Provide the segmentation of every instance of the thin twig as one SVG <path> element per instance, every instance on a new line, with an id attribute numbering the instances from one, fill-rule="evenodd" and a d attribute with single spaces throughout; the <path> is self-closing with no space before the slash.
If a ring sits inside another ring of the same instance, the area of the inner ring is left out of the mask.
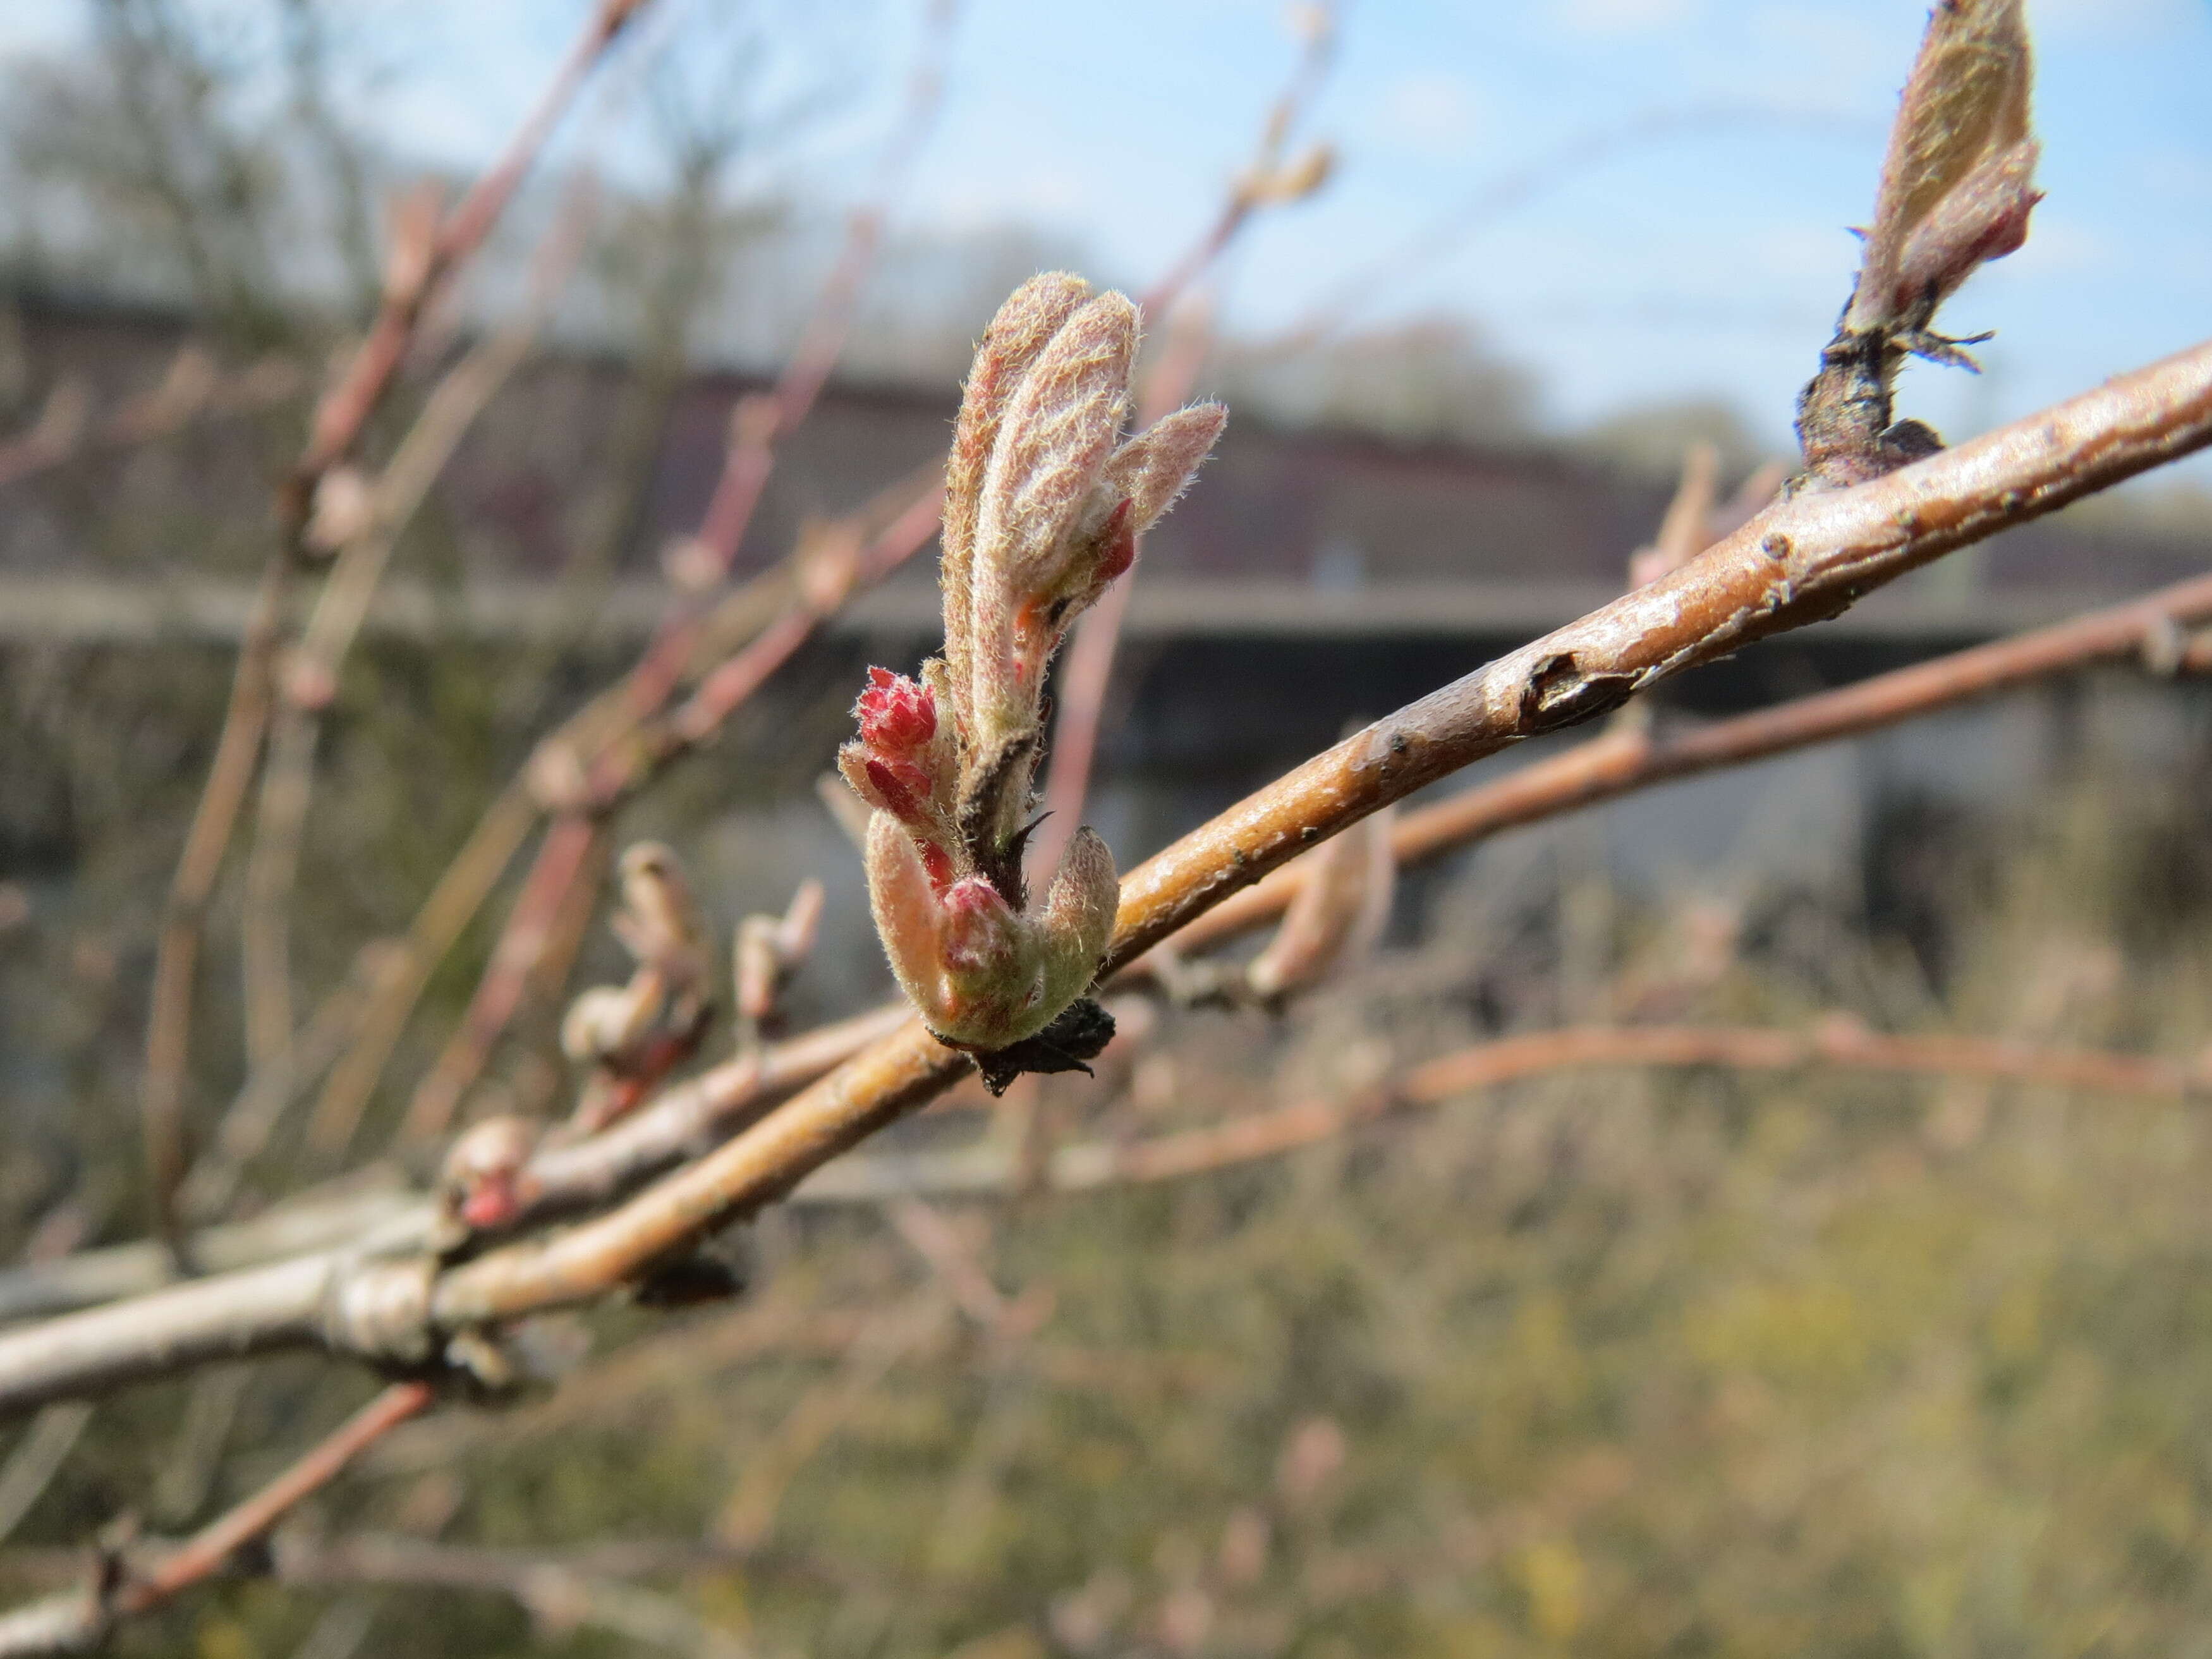
<path id="1" fill-rule="evenodd" d="M 588 771 L 577 798 L 550 826 L 462 1020 L 413 1095 L 399 1133 L 402 1142 L 418 1142 L 442 1133 L 523 1000 L 526 986 L 554 933 L 562 906 L 585 863 L 597 825 L 669 766 L 711 739 L 728 718 L 806 642 L 860 582 L 877 582 L 927 544 L 938 522 L 939 490 L 932 485 L 916 493 L 856 561 L 849 578 L 830 591 L 810 596 L 802 590 L 757 635 L 702 676 L 689 698 L 662 721 L 621 743 L 611 741 Z"/>
<path id="2" fill-rule="evenodd" d="M 2141 661 L 2170 629 L 2212 622 L 2212 579 L 2200 576 L 2124 604 L 1758 711 L 1676 732 L 1619 729 L 1402 816 L 1392 837 L 1394 858 L 1401 867 L 1454 852 L 1492 835 L 1667 781 L 1744 763 L 1886 727 L 2063 672 Z M 1304 866 L 1295 862 L 1213 908 L 1177 934 L 1178 949 L 1195 952 L 1280 915 L 1307 876 Z M 2175 672 L 2212 672 L 2212 644 L 2187 644 L 2171 665 Z"/>
<path id="3" fill-rule="evenodd" d="M 345 1052 L 329 1074 L 308 1123 L 308 1144 L 324 1157 L 336 1158 L 349 1144 L 432 973 L 467 927 L 529 837 L 539 811 L 524 781 L 517 780 L 491 803 L 422 905 L 400 945 L 402 954 L 388 979 L 374 994 Z"/>
<path id="4" fill-rule="evenodd" d="M 434 388 L 374 488 L 366 523 L 340 549 L 287 666 L 273 725 L 246 881 L 242 933 L 248 1056 L 253 1066 L 283 1069 L 292 1032 L 289 914 L 325 714 L 336 696 L 343 667 L 396 546 L 477 418 L 528 355 L 581 250 L 591 217 L 592 190 L 584 174 L 537 252 L 528 301 L 517 318 L 468 353 Z"/>
<path id="5" fill-rule="evenodd" d="M 424 311 L 479 247 L 574 91 L 639 5 L 640 0 L 605 0 L 501 161 L 482 179 L 440 230 L 426 262 L 389 286 L 377 318 L 343 374 L 319 402 L 302 454 L 279 493 L 281 529 L 277 547 L 265 566 L 241 643 L 222 732 L 173 882 L 158 941 L 149 1012 L 142 1114 L 154 1231 L 174 1249 L 182 1237 L 174 1198 L 188 1161 L 185 1114 L 192 1004 L 205 913 L 257 763 L 271 705 L 273 670 L 292 571 L 320 480 L 348 453 L 389 390 Z"/>
<path id="6" fill-rule="evenodd" d="M 1622 154 L 1646 150 L 1656 142 L 1739 128 L 1796 128 L 1850 137 L 1879 136 L 1878 127 L 1853 118 L 1776 106 L 1709 105 L 1645 110 L 1612 125 L 1573 136 L 1478 188 L 1457 204 L 1407 237 L 1385 247 L 1333 284 L 1298 319 L 1273 334 L 1240 348 L 1237 358 L 1246 363 L 1294 356 L 1312 349 L 1341 330 L 1392 283 L 1431 270 L 1454 244 L 1590 167 Z"/>
<path id="7" fill-rule="evenodd" d="M 1136 418 L 1138 430 L 1146 428 L 1187 400 L 1206 360 L 1212 328 L 1194 295 L 1178 318 L 1176 305 L 1212 268 L 1260 208 L 1283 198 L 1267 187 L 1282 166 L 1284 144 L 1322 84 L 1333 60 L 1336 33 L 1334 12 L 1324 10 L 1312 20 L 1289 80 L 1269 109 L 1250 164 L 1234 181 L 1213 223 L 1139 303 L 1145 315 L 1172 318 L 1167 349 L 1144 378 Z M 1047 881 L 1082 818 L 1120 635 L 1136 578 L 1133 569 L 1113 584 L 1077 624 L 1058 676 L 1051 755 L 1042 798 L 1042 820 L 1031 841 L 1030 867 Z"/>
<path id="8" fill-rule="evenodd" d="M 941 1295 L 915 1296 L 862 1323 L 831 1375 L 805 1389 L 769 1436 L 749 1450 L 738 1481 L 709 1531 L 717 1542 L 740 1552 L 757 1552 L 767 1543 L 791 1481 L 876 1390 L 894 1366 L 945 1322 L 949 1304 Z"/>
<path id="9" fill-rule="evenodd" d="M 223 377 L 199 349 L 189 345 L 179 351 L 159 386 L 123 402 L 102 422 L 52 420 L 44 416 L 29 432 L 0 443 L 0 489 L 85 454 L 134 447 L 177 434 L 198 420 L 256 413 L 281 404 L 300 392 L 307 380 L 300 366 L 279 357 L 265 358 L 234 374 Z"/>
<path id="10" fill-rule="evenodd" d="M 524 1229 L 613 1201 L 750 1122 L 777 1101 L 827 1073 L 902 1024 L 905 1010 L 891 1006 L 745 1053 L 673 1086 L 598 1135 L 541 1148 L 526 1167 L 527 1198 L 506 1225 Z M 306 1192 L 252 1220 L 199 1231 L 190 1241 L 194 1259 L 213 1273 L 304 1256 L 400 1255 L 428 1248 L 440 1221 L 434 1202 L 388 1180 L 381 1184 L 342 1183 L 338 1194 Z M 41 1318 L 154 1291 L 170 1279 L 167 1257 L 157 1245 L 141 1243 L 110 1246 L 0 1273 L 0 1322 Z"/>
<path id="11" fill-rule="evenodd" d="M 1082 1141 L 1054 1149 L 1044 1173 L 1044 1187 L 1061 1193 L 1179 1178 L 1272 1158 L 1334 1137 L 1401 1108 L 1431 1108 L 1490 1087 L 1567 1071 L 1651 1067 L 1771 1071 L 1821 1068 L 1923 1078 L 1958 1078 L 2179 1103 L 2212 1094 L 2212 1073 L 2166 1061 L 2100 1051 L 2047 1048 L 2007 1040 L 1958 1036 L 1885 1036 L 1844 1019 L 1831 1019 L 1803 1031 L 1705 1026 L 1588 1026 L 1521 1034 L 1476 1045 L 1411 1067 L 1397 1079 L 1347 1098 L 1319 1098 L 1246 1115 L 1207 1127 L 1130 1141 Z M 867 1204 L 1018 1192 L 1024 1172 L 1003 1148 L 985 1144 L 950 1152 L 851 1158 L 830 1165 L 796 1190 L 794 1203 Z"/>
<path id="12" fill-rule="evenodd" d="M 702 605 L 678 597 L 638 663 L 600 703 L 612 717 L 611 728 L 593 733 L 601 763 L 587 770 L 586 800 L 565 805 L 542 844 L 460 1024 L 411 1098 L 400 1133 L 404 1141 L 441 1133 L 522 1001 L 525 985 L 581 865 L 589 817 L 631 787 L 631 769 L 617 751 L 629 732 L 654 715 L 678 690 L 710 622 Z M 842 351 L 878 247 L 884 219 L 941 100 L 943 61 L 956 12 L 951 0 L 936 0 L 904 109 L 882 155 L 876 189 L 850 216 L 838 258 L 818 294 L 799 342 L 766 398 L 742 401 L 734 412 L 722 468 L 687 559 L 686 580 L 702 590 L 722 580 L 740 548 L 774 467 L 778 442 L 806 419 Z M 802 592 L 799 601 L 767 625 L 744 663 L 706 684 L 676 723 L 679 748 L 696 746 L 809 636 L 822 614 Z"/>
<path id="13" fill-rule="evenodd" d="M 420 1382 L 392 1384 L 270 1482 L 147 1569 L 134 1569 L 127 1561 L 103 1565 L 92 1586 L 0 1614 L 0 1655 L 86 1651 L 102 1644 L 118 1620 L 148 1612 L 222 1571 L 240 1549 L 267 1533 L 286 1513 L 335 1479 L 350 1462 L 390 1431 L 427 1408 L 436 1397 L 430 1385 Z"/>
<path id="14" fill-rule="evenodd" d="M 2212 442 L 2212 343 L 2117 379 L 2058 406 L 1861 486 L 1796 496 L 1771 508 L 1686 567 L 1380 720 L 1256 793 L 1133 871 L 1124 882 L 1109 971 L 1327 836 L 1462 766 L 1518 741 L 1607 713 L 1638 689 L 1766 635 L 1832 615 L 1869 590 L 1944 554 Z M 0 1339 L 0 1407 L 20 1407 L 131 1377 L 164 1374 L 221 1354 L 320 1342 L 368 1356 L 434 1354 L 441 1335 L 592 1298 L 775 1199 L 861 1139 L 926 1104 L 971 1066 L 912 1021 L 733 1138 L 611 1212 L 549 1239 L 510 1244 L 440 1273 L 430 1263 L 286 1264 L 119 1304 Z"/>
<path id="15" fill-rule="evenodd" d="M 0 1540 L 10 1535 L 46 1490 L 89 1423 L 95 1407 L 88 1402 L 70 1401 L 43 1407 L 0 1470 Z"/>

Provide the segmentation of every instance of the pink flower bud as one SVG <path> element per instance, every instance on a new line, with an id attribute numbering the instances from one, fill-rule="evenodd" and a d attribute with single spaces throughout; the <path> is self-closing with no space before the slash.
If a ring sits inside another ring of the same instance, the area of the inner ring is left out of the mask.
<path id="1" fill-rule="evenodd" d="M 871 685 L 860 696 L 856 709 L 862 740 L 879 755 L 886 757 L 921 748 L 933 738 L 938 726 L 933 694 L 917 682 L 880 667 L 869 668 Z"/>

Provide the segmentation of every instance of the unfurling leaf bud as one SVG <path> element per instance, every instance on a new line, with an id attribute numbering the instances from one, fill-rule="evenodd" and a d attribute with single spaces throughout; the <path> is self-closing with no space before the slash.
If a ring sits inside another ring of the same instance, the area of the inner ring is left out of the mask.
<path id="1" fill-rule="evenodd" d="M 865 850 L 876 923 L 901 984 L 941 1039 L 987 1055 L 1042 1042 L 1039 1064 L 1075 1063 L 1096 1052 L 1098 1020 L 1061 1021 L 1088 986 L 1110 936 L 1118 888 L 1109 853 L 1087 830 L 1074 836 L 1041 905 L 1032 906 L 1020 872 L 1042 739 L 1042 686 L 1048 663 L 1074 619 L 1135 562 L 1140 536 L 1173 502 L 1212 448 L 1226 416 L 1217 405 L 1183 410 L 1124 442 L 1139 319 L 1131 302 L 1061 273 L 1033 278 L 1009 299 L 987 331 L 969 379 L 948 463 L 940 570 L 946 643 L 915 681 L 876 668 L 854 710 L 860 735 L 840 754 L 840 771 L 873 809 Z"/>
<path id="2" fill-rule="evenodd" d="M 1927 329 L 1936 309 L 1981 264 L 2014 252 L 2025 241 L 2030 214 L 2039 197 L 2032 181 L 2039 147 L 2031 130 L 2032 57 L 2021 0 L 1945 0 L 1934 9 L 1893 126 L 1860 277 L 1844 325 L 1854 331 L 1888 330 L 1915 335 Z"/>
<path id="3" fill-rule="evenodd" d="M 1073 840 L 1040 910 L 1018 910 L 982 875 L 964 876 L 940 890 L 933 880 L 912 838 L 890 814 L 879 812 L 872 824 L 867 851 L 872 908 L 895 975 L 933 1032 L 955 1045 L 989 1053 L 1036 1036 L 1088 988 L 1111 933 L 1118 884 L 1110 854 L 1101 840 L 1086 829 Z"/>
<path id="4" fill-rule="evenodd" d="M 2021 0 L 1941 0 L 1933 11 L 1893 125 L 1858 277 L 1834 337 L 1823 351 L 1821 370 L 1801 393 L 1798 425 L 1808 484 L 1848 488 L 1940 450 L 1941 438 L 1919 422 L 1893 420 L 1892 388 L 1908 356 L 1972 368 L 1963 347 L 1987 336 L 1951 339 L 1933 331 L 1936 311 L 1980 265 L 2019 249 L 2040 195 L 2033 182 L 2039 147 L 2031 125 L 2032 55 Z"/>

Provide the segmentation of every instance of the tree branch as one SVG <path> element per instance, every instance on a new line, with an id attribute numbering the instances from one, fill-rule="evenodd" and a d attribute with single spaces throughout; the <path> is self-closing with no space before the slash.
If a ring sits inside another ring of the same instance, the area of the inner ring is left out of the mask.
<path id="1" fill-rule="evenodd" d="M 1494 834 L 1652 786 L 1880 729 L 2058 674 L 2100 665 L 2148 660 L 2178 672 L 2212 671 L 2212 645 L 2185 644 L 2170 662 L 2155 662 L 2158 642 L 2177 627 L 2212 623 L 2212 579 L 2200 576 L 2113 607 L 1758 711 L 1680 731 L 1616 730 L 1401 817 L 1392 836 L 1393 857 L 1401 867 L 1455 851 Z M 1205 913 L 1177 933 L 1177 948 L 1194 952 L 1280 915 L 1306 878 L 1304 866 L 1295 861 Z"/>
<path id="2" fill-rule="evenodd" d="M 222 1571 L 240 1548 L 264 1534 L 290 1510 L 334 1480 L 351 1461 L 391 1430 L 428 1408 L 435 1397 L 428 1383 L 394 1383 L 264 1487 L 145 1570 L 112 1558 L 101 1561 L 94 1583 L 87 1589 L 35 1602 L 0 1617 L 0 1656 L 88 1651 L 102 1644 L 118 1620 L 145 1613 Z"/>
<path id="3" fill-rule="evenodd" d="M 1111 970 L 1308 846 L 1447 774 L 1517 741 L 1602 714 L 1644 686 L 1770 635 L 1835 615 L 1867 592 L 1942 555 L 2212 442 L 2212 343 L 2122 377 L 2034 416 L 1855 489 L 1802 495 L 1771 508 L 1686 567 L 1373 724 L 1147 860 L 1124 880 L 1116 932 L 1103 971 Z M 588 1298 L 787 1191 L 807 1173 L 932 1098 L 969 1067 L 969 1057 L 939 1045 L 917 1021 L 864 1053 L 728 1143 L 611 1212 L 554 1239 L 500 1249 L 441 1275 L 430 1298 L 434 1327 L 459 1328 Z"/>
<path id="4" fill-rule="evenodd" d="M 1109 971 L 1321 839 L 1453 770 L 1517 741 L 1604 714 L 1642 687 L 1771 634 L 1833 615 L 1871 589 L 1934 558 L 2212 441 L 2212 344 L 2174 356 L 1972 442 L 1851 489 L 1801 495 L 1771 508 L 1684 568 L 1431 695 L 1325 752 L 1140 866 L 1125 880 Z M 911 1021 L 734 1138 L 616 1209 L 550 1240 L 512 1244 L 433 1276 L 430 1264 L 369 1263 L 330 1274 L 288 1264 L 238 1277 L 257 1285 L 226 1328 L 212 1300 L 193 1304 L 177 1339 L 195 1358 L 317 1341 L 384 1358 L 435 1354 L 445 1334 L 595 1297 L 779 1196 L 840 1152 L 933 1099 L 971 1064 Z M 220 1293 L 220 1279 L 0 1338 L 0 1408 L 13 1408 L 191 1362 L 147 1340 L 142 1317 L 163 1298 Z"/>
<path id="5" fill-rule="evenodd" d="M 1849 1018 L 1833 1018 L 1802 1031 L 1706 1026 L 1588 1026 L 1519 1034 L 1475 1045 L 1413 1066 L 1391 1081 L 1348 1098 L 1305 1101 L 1194 1129 L 1137 1140 L 1075 1143 L 1054 1150 L 1043 1174 L 1046 1188 L 1063 1193 L 1178 1178 L 1282 1155 L 1407 1108 L 1431 1108 L 1481 1090 L 1565 1071 L 1649 1067 L 1785 1071 L 1817 1067 L 1906 1076 L 1960 1078 L 2180 1103 L 2212 1094 L 2212 1074 L 2164 1060 L 2098 1051 L 2044 1048 L 2003 1040 L 1960 1036 L 1887 1036 L 1869 1031 Z M 1018 1158 L 1002 1147 L 986 1145 L 946 1152 L 848 1158 L 824 1169 L 792 1194 L 794 1203 L 872 1204 L 920 1196 L 944 1198 L 1015 1193 L 1024 1176 Z"/>
<path id="6" fill-rule="evenodd" d="M 273 665 L 293 568 L 321 478 L 353 447 L 369 417 L 388 392 L 425 309 L 477 251 L 579 85 L 641 1 L 605 0 L 507 154 L 441 228 L 425 258 L 393 274 L 375 321 L 343 374 L 317 404 L 304 451 L 279 492 L 280 542 L 266 564 L 241 644 L 221 737 L 171 889 L 156 948 L 141 1110 L 155 1231 L 175 1249 L 182 1239 L 174 1198 L 188 1160 L 185 1113 L 193 994 L 205 912 L 254 771 L 271 708 Z"/>

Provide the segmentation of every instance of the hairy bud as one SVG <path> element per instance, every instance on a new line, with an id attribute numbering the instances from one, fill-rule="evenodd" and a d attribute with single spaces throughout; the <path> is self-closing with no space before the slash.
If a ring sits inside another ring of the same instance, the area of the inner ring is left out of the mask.
<path id="1" fill-rule="evenodd" d="M 1908 356 L 1972 368 L 1963 347 L 1987 336 L 1954 339 L 1933 331 L 1935 313 L 1980 265 L 2019 249 L 2040 195 L 2033 184 L 2039 147 L 2031 126 L 2032 58 L 2021 0 L 1941 0 L 1933 11 L 1893 125 L 1860 271 L 1835 336 L 1823 350 L 1821 369 L 1800 396 L 1798 427 L 1809 483 L 1847 488 L 1940 450 L 1941 439 L 1920 422 L 1893 420 L 1892 392 L 1898 373 Z"/>
<path id="2" fill-rule="evenodd" d="M 1011 296 L 987 331 L 969 378 L 948 462 L 940 569 L 945 649 L 914 680 L 877 667 L 854 708 L 860 737 L 840 753 L 842 774 L 875 812 L 866 842 L 872 910 L 895 974 L 942 1040 L 989 1055 L 1059 1033 L 1042 1064 L 1088 1059 L 1097 1021 L 1055 1025 L 1087 988 L 1109 937 L 1119 886 L 1109 853 L 1087 830 L 1073 837 L 1040 906 L 1031 904 L 1020 870 L 1043 738 L 1042 711 L 1045 671 L 1073 620 L 1134 562 L 1141 533 L 1172 505 L 1218 437 L 1226 413 L 1213 404 L 1183 410 L 1125 441 L 1138 319 L 1132 303 L 1062 273 L 1036 277 Z"/>
<path id="3" fill-rule="evenodd" d="M 2032 182 L 2039 148 L 2029 125 L 2033 64 L 2021 0 L 1946 0 L 1935 9 L 1902 99 L 1882 172 L 1875 216 L 1845 325 L 1858 331 L 1886 327 L 1915 334 L 1926 329 L 1936 309 L 1978 265 L 2016 251 L 2026 240 L 2030 214 L 2039 197 Z"/>
<path id="4" fill-rule="evenodd" d="M 776 1016 L 781 989 L 811 951 L 818 934 L 824 899 L 823 883 L 811 878 L 799 885 L 783 916 L 754 915 L 746 917 L 737 931 L 733 963 L 735 1011 L 743 1036 L 755 1035 Z"/>

